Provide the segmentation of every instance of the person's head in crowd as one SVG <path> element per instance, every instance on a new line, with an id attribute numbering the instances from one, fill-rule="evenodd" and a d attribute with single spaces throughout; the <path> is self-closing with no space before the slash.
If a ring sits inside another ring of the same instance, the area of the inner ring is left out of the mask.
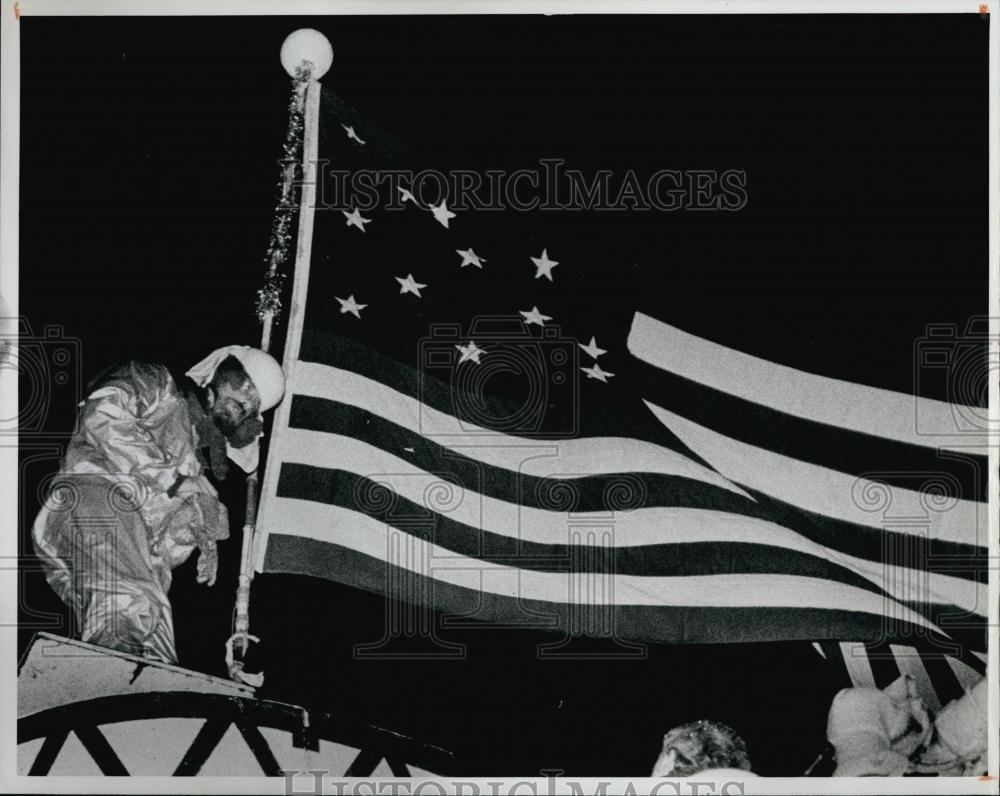
<path id="1" fill-rule="evenodd" d="M 712 720 L 700 720 L 673 728 L 665 734 L 660 754 L 653 768 L 651 777 L 688 777 L 712 769 L 735 769 L 749 772 L 751 767 L 746 744 L 730 727 Z"/>

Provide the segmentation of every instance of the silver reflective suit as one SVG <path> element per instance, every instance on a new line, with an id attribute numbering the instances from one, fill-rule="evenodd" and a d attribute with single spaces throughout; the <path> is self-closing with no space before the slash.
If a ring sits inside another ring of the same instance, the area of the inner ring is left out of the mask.
<path id="1" fill-rule="evenodd" d="M 61 467 L 32 529 L 34 544 L 52 588 L 74 610 L 82 640 L 158 660 L 176 662 L 171 609 L 167 595 L 173 570 L 199 548 L 199 580 L 214 583 L 217 554 L 215 540 L 228 538 L 228 516 L 213 486 L 206 478 L 195 452 L 198 442 L 189 407 L 165 366 L 130 361 L 108 373 L 80 405 L 79 420 Z"/>

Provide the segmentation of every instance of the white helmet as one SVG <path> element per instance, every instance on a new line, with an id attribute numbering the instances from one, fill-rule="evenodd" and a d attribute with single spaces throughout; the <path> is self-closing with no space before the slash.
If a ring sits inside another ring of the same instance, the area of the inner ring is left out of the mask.
<path id="1" fill-rule="evenodd" d="M 232 345 L 217 349 L 185 373 L 201 387 L 209 383 L 214 376 L 219 364 L 229 356 L 234 356 L 243 366 L 257 390 L 261 400 L 260 411 L 266 411 L 276 406 L 282 399 L 285 388 L 285 379 L 281 366 L 274 357 L 258 348 Z"/>

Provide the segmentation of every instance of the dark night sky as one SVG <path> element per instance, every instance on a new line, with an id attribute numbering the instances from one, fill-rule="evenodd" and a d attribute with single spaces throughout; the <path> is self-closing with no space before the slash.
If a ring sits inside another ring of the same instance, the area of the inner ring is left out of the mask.
<path id="1" fill-rule="evenodd" d="M 271 223 L 289 85 L 277 56 L 283 37 L 298 27 L 316 27 L 332 39 L 336 60 L 323 85 L 429 159 L 473 168 L 534 167 L 542 157 L 560 157 L 579 169 L 737 168 L 746 170 L 749 204 L 740 213 L 651 213 L 635 218 L 621 254 L 648 276 L 662 272 L 657 315 L 689 330 L 796 367 L 906 392 L 914 391 L 913 349 L 928 323 L 965 323 L 987 312 L 987 21 L 969 16 L 753 17 L 440 17 L 112 19 L 22 18 L 20 309 L 37 335 L 49 324 L 79 343 L 78 375 L 53 396 L 42 432 L 22 439 L 22 541 L 38 505 L 39 482 L 57 466 L 51 443 L 66 440 L 76 386 L 112 361 L 133 357 L 184 369 L 215 345 L 260 339 L 252 309 Z M 465 664 L 351 663 L 350 644 L 380 638 L 382 602 L 327 584 L 270 576 L 255 580 L 255 627 L 267 641 L 268 696 L 351 712 L 462 751 L 488 774 L 562 767 L 573 773 L 647 774 L 663 731 L 681 721 L 714 714 L 744 731 L 763 772 L 796 773 L 818 752 L 831 689 L 814 654 L 799 647 L 653 650 L 646 662 L 539 664 L 532 639 L 478 633 Z M 224 574 L 210 595 L 193 584 L 193 566 L 174 572 L 181 663 L 220 674 L 239 549 L 238 529 L 223 555 Z M 60 606 L 39 576 L 27 576 L 27 611 L 58 611 Z M 945 383 L 921 377 L 916 390 L 935 399 L 949 397 Z M 240 485 L 229 483 L 224 493 L 240 506 Z M 529 728 L 514 731 L 516 717 L 527 716 Z"/>

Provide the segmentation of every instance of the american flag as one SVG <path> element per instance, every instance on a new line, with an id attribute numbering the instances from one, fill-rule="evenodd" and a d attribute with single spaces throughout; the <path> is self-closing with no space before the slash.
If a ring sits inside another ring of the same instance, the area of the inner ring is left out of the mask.
<path id="1" fill-rule="evenodd" d="M 348 174 L 403 169 L 415 174 L 428 165 L 335 95 L 313 88 L 308 107 L 304 162 L 319 163 L 318 174 L 307 175 L 284 359 L 289 389 L 276 415 L 268 453 L 256 539 L 256 569 L 330 579 L 444 612 L 457 623 L 544 628 L 566 633 L 675 644 L 788 640 L 822 642 L 823 655 L 851 658 L 858 644 L 871 655 L 864 672 L 849 664 L 855 682 L 910 668 L 910 660 L 934 661 L 956 681 L 975 676 L 948 656 L 982 671 L 987 597 L 985 410 L 823 376 L 824 361 L 807 370 L 741 352 L 739 337 L 719 342 L 683 329 L 664 308 L 657 291 L 686 289 L 683 279 L 663 279 L 670 262 L 634 262 L 627 253 L 628 213 L 450 210 L 447 195 L 429 199 L 406 182 L 377 184 L 374 206 L 362 208 L 324 169 Z"/>

